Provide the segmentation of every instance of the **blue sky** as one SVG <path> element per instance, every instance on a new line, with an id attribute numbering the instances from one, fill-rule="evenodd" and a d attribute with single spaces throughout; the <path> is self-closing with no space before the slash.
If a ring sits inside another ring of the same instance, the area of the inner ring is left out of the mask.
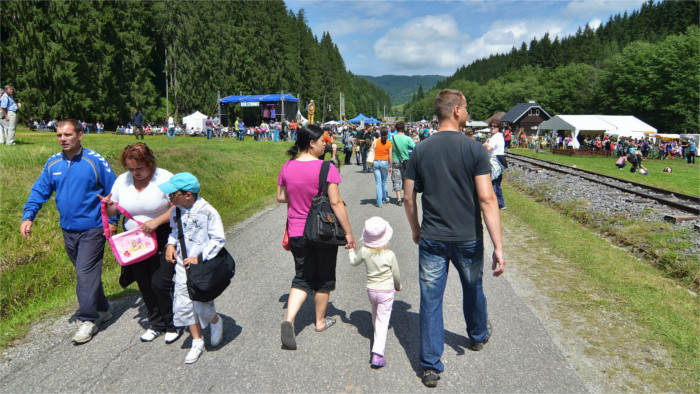
<path id="1" fill-rule="evenodd" d="M 519 48 L 523 41 L 529 43 L 533 37 L 541 38 L 548 31 L 551 38 L 569 36 L 588 23 L 594 28 L 607 21 L 611 15 L 639 9 L 644 0 L 464 0 L 458 1 L 396 0 L 357 0 L 353 1 L 329 0 L 286 0 L 287 7 L 295 12 L 301 8 L 305 10 L 309 24 L 314 34 L 320 37 L 323 31 L 328 31 L 341 52 L 348 70 L 360 75 L 424 75 L 428 74 L 451 75 L 461 66 L 492 54 L 508 52 L 514 46 Z"/>

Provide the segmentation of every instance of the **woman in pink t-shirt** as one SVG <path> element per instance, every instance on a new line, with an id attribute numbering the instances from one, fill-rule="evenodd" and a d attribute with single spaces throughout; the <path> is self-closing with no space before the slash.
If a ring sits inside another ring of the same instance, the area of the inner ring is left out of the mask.
<path id="1" fill-rule="evenodd" d="M 325 316 L 330 293 L 335 287 L 335 271 L 338 247 L 320 247 L 310 245 L 303 236 L 305 224 L 313 196 L 318 194 L 320 169 L 323 162 L 317 158 L 324 153 L 323 129 L 312 125 L 298 130 L 296 142 L 287 152 L 292 158 L 283 165 L 278 178 L 277 202 L 288 204 L 288 228 L 290 249 L 294 257 L 296 274 L 292 282 L 285 319 L 281 327 L 281 340 L 284 347 L 292 350 L 296 349 L 294 325 L 295 317 L 309 293 L 313 294 L 315 304 L 316 316 L 315 328 L 317 332 L 324 331 L 337 321 L 333 318 Z M 336 167 L 331 164 L 327 179 L 328 184 L 328 195 L 333 211 L 346 234 L 346 249 L 355 249 L 355 242 L 345 208 L 339 192 L 340 175 Z"/>

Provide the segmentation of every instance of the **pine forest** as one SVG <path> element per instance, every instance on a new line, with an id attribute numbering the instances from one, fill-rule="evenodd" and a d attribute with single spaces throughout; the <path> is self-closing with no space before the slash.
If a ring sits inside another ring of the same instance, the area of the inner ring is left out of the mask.
<path id="1" fill-rule="evenodd" d="M 391 107 L 389 95 L 382 89 L 347 71 L 339 50 L 325 31 L 320 38 L 313 34 L 302 10 L 295 14 L 281 0 L 255 1 L 23 1 L 3 2 L 1 17 L 2 58 L 1 75 L 3 84 L 13 84 L 23 104 L 22 116 L 44 119 L 70 117 L 92 121 L 103 121 L 109 126 L 130 120 L 132 108 L 140 108 L 148 122 L 162 122 L 166 115 L 166 89 L 171 112 L 178 118 L 197 110 L 211 115 L 217 105 L 217 90 L 221 95 L 290 93 L 301 100 L 299 107 L 305 115 L 305 104 L 314 99 L 317 120 L 339 119 L 339 94 L 344 92 L 346 113 L 350 117 L 362 112 L 369 116 L 380 116 L 379 108 Z M 228 116 L 235 116 L 240 109 L 236 106 Z"/>

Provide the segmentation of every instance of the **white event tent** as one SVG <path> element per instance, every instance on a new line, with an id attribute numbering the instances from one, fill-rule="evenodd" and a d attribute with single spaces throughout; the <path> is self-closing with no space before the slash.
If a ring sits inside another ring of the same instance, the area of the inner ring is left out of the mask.
<path id="1" fill-rule="evenodd" d="M 197 130 L 202 131 L 206 130 L 205 123 L 207 116 L 198 111 L 182 118 L 182 123 L 185 124 L 187 133 L 191 135 L 191 131 Z"/>
<path id="2" fill-rule="evenodd" d="M 642 139 L 649 134 L 654 134 L 658 131 L 653 127 L 633 116 L 603 115 L 558 115 L 538 125 L 538 130 L 565 131 L 570 131 L 573 138 L 573 144 L 575 149 L 580 147 L 577 137 L 581 135 L 592 137 L 604 134 L 608 136 L 627 137 Z"/>

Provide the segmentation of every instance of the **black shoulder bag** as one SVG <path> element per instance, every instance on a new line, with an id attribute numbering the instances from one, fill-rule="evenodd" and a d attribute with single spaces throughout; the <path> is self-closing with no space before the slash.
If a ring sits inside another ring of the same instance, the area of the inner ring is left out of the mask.
<path id="1" fill-rule="evenodd" d="M 214 258 L 203 262 L 201 253 L 198 257 L 198 264 L 190 264 L 186 270 L 187 276 L 187 287 L 190 299 L 194 301 L 205 302 L 211 301 L 218 297 L 229 285 L 235 273 L 235 262 L 224 246 Z M 181 212 L 179 208 L 176 208 L 176 217 L 178 228 L 178 238 L 180 243 L 182 256 L 187 259 L 187 253 L 184 238 L 184 234 L 181 219 Z"/>
<path id="2" fill-rule="evenodd" d="M 304 231 L 304 237 L 311 243 L 316 246 L 342 246 L 347 244 L 344 231 L 338 222 L 336 217 L 330 205 L 330 201 L 327 194 L 328 185 L 327 181 L 327 177 L 329 170 L 330 162 L 324 162 L 321 167 L 319 178 L 319 193 L 313 197 L 311 206 L 306 221 Z"/>

